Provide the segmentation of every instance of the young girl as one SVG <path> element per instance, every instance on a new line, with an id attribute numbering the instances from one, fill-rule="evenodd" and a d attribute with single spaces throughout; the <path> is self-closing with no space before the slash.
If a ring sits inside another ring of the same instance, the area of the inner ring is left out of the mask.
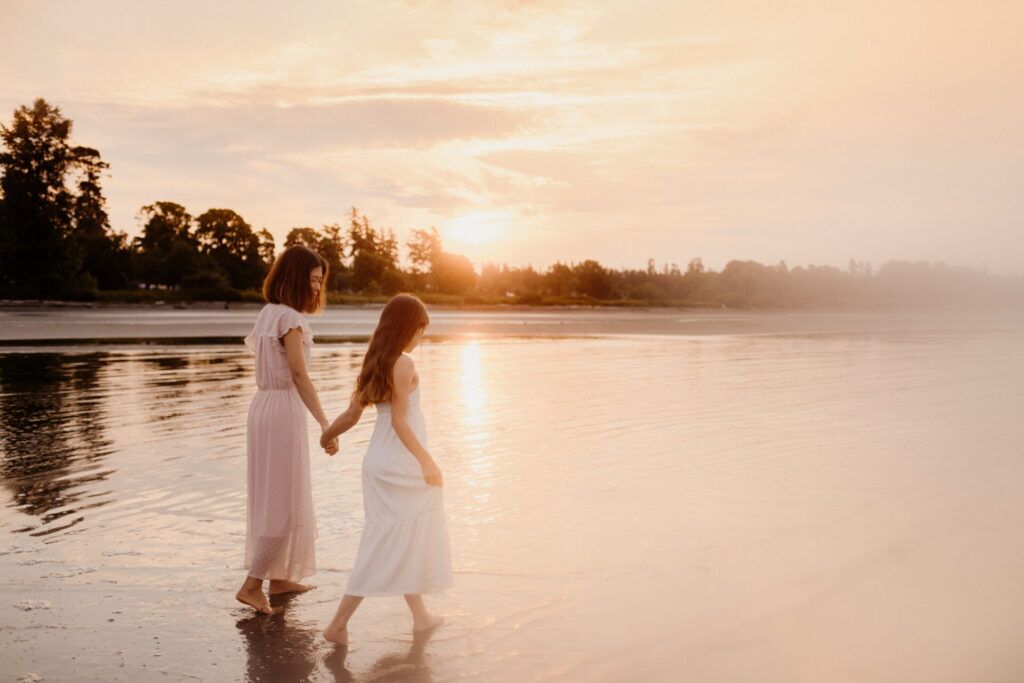
<path id="1" fill-rule="evenodd" d="M 323 283 L 328 273 L 328 263 L 315 252 L 303 246 L 292 246 L 277 258 L 263 284 L 263 294 L 268 303 L 260 312 L 252 332 L 245 339 L 246 346 L 255 354 L 255 378 L 258 389 L 249 407 L 247 422 L 247 523 L 245 565 L 249 572 L 235 599 L 263 613 L 273 612 L 262 589 L 263 580 L 270 580 L 269 594 L 306 591 L 312 587 L 298 582 L 315 571 L 315 548 L 316 528 L 311 492 L 308 446 L 307 410 L 326 428 L 327 420 L 307 371 L 313 334 L 302 314 L 319 312 L 324 306 Z M 327 439 L 324 445 L 330 455 L 337 451 L 337 444 Z"/>
<path id="2" fill-rule="evenodd" d="M 428 613 L 421 596 L 453 585 L 448 534 L 443 508 L 442 473 L 428 451 L 424 416 L 420 409 L 420 382 L 412 359 L 408 354 L 419 344 L 430 319 L 422 302 L 412 295 L 403 294 L 393 297 L 385 306 L 366 353 L 350 406 L 323 433 L 321 443 L 327 445 L 358 422 L 365 406 L 373 403 L 377 409 L 376 424 L 361 468 L 365 522 L 355 564 L 336 614 L 323 635 L 330 641 L 343 645 L 348 643 L 347 623 L 364 597 L 403 595 L 412 612 L 414 633 L 423 633 L 440 625 L 443 620 Z"/>

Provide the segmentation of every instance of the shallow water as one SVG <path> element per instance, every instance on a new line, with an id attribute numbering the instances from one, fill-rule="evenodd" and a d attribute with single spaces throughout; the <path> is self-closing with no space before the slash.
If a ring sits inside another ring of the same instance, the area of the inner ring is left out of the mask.
<path id="1" fill-rule="evenodd" d="M 251 358 L 239 344 L 14 348 L 0 354 L 0 627 L 2 671 L 52 680 L 390 680 L 1015 681 L 1024 674 L 1018 639 L 1024 625 L 1024 549 L 1018 529 L 1024 522 L 1024 420 L 1024 325 L 1016 319 L 981 328 L 866 317 L 857 325 L 824 318 L 807 333 L 776 333 L 778 322 L 765 317 L 743 323 L 764 333 L 558 338 L 456 335 L 415 351 L 433 453 L 444 471 L 457 586 L 427 602 L 449 620 L 428 642 L 413 642 L 401 599 L 368 599 L 351 625 L 354 643 L 346 657 L 320 640 L 354 560 L 361 519 L 358 466 L 372 427 L 373 410 L 343 439 L 340 456 L 313 455 L 314 494 L 319 526 L 317 590 L 287 601 L 280 617 L 254 617 L 234 604 L 244 540 L 244 421 L 252 391 Z M 342 408 L 363 349 L 359 344 L 319 344 L 311 371 L 330 414 Z"/>

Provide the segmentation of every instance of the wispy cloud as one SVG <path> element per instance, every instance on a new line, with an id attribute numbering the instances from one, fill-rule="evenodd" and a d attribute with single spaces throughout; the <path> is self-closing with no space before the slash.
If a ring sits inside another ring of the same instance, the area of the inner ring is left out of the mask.
<path id="1" fill-rule="evenodd" d="M 1017 270 L 1004 244 L 1024 213 L 1024 200 L 1009 181 L 1024 164 L 1022 51 L 1012 27 L 1024 11 L 1008 3 L 982 9 L 930 5 L 925 15 L 911 6 L 783 3 L 423 2 L 174 3 L 90 3 L 5 3 L 0 28 L 0 106 L 5 110 L 45 95 L 76 121 L 76 138 L 100 148 L 113 165 L 107 189 L 115 225 L 132 230 L 137 207 L 159 198 L 176 199 L 199 211 L 211 205 L 230 206 L 281 236 L 291 225 L 336 221 L 351 204 L 400 231 L 435 224 L 471 259 L 542 263 L 592 256 L 617 266 L 643 263 L 649 255 L 681 262 L 699 254 L 712 264 L 731 257 L 845 264 L 846 259 L 933 258 Z M 502 216 L 499 244 L 466 238 L 468 216 Z"/>

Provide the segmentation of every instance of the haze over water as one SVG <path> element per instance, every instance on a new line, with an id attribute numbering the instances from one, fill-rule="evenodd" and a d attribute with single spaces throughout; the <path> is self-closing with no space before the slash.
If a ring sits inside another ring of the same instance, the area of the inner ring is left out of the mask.
<path id="1" fill-rule="evenodd" d="M 251 357 L 239 343 L 33 346 L 30 338 L 0 351 L 0 624 L 3 671 L 51 680 L 387 680 L 1012 681 L 1024 671 L 1018 643 L 1024 622 L 1024 550 L 1018 538 L 1024 511 L 1018 483 L 1024 479 L 1024 320 L 992 317 L 953 325 L 951 316 L 822 314 L 791 319 L 761 314 L 690 320 L 700 334 L 666 329 L 666 313 L 609 314 L 603 328 L 599 313 L 563 314 L 570 328 L 590 336 L 516 336 L 514 325 L 535 331 L 528 314 L 464 314 L 446 336 L 415 351 L 432 452 L 443 469 L 457 587 L 430 602 L 449 622 L 427 643 L 413 643 L 401 599 L 369 599 L 351 624 L 354 645 L 344 659 L 320 639 L 354 561 L 362 517 L 358 467 L 372 428 L 373 410 L 343 440 L 339 456 L 311 455 L 319 532 L 317 590 L 290 600 L 282 616 L 255 618 L 234 603 L 244 544 L 245 413 L 254 389 Z M 312 374 L 330 415 L 344 407 L 364 346 L 334 342 L 315 347 Z M 317 334 L 335 333 L 340 312 L 312 324 Z M 500 325 L 497 334 L 466 334 Z M 622 334 L 624 327 L 661 334 Z"/>

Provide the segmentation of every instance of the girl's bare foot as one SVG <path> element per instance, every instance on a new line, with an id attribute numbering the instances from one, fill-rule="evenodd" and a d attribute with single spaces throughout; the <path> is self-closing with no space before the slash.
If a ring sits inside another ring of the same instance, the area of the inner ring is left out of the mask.
<path id="1" fill-rule="evenodd" d="M 271 580 L 269 586 L 269 594 L 272 596 L 287 593 L 302 593 L 315 588 L 315 586 L 284 580 Z"/>
<path id="2" fill-rule="evenodd" d="M 326 628 L 323 632 L 325 639 L 339 645 L 349 645 L 349 640 L 347 631 L 347 627 L 343 627 L 339 628 L 332 625 Z"/>
<path id="3" fill-rule="evenodd" d="M 236 600 L 255 609 L 257 612 L 265 614 L 273 614 L 279 611 L 271 608 L 268 600 L 261 589 L 250 589 L 242 588 L 236 594 Z"/>
<path id="4" fill-rule="evenodd" d="M 414 619 L 414 634 L 422 634 L 433 630 L 445 622 L 444 617 L 431 615 L 427 615 L 426 619 L 418 620 Z"/>

